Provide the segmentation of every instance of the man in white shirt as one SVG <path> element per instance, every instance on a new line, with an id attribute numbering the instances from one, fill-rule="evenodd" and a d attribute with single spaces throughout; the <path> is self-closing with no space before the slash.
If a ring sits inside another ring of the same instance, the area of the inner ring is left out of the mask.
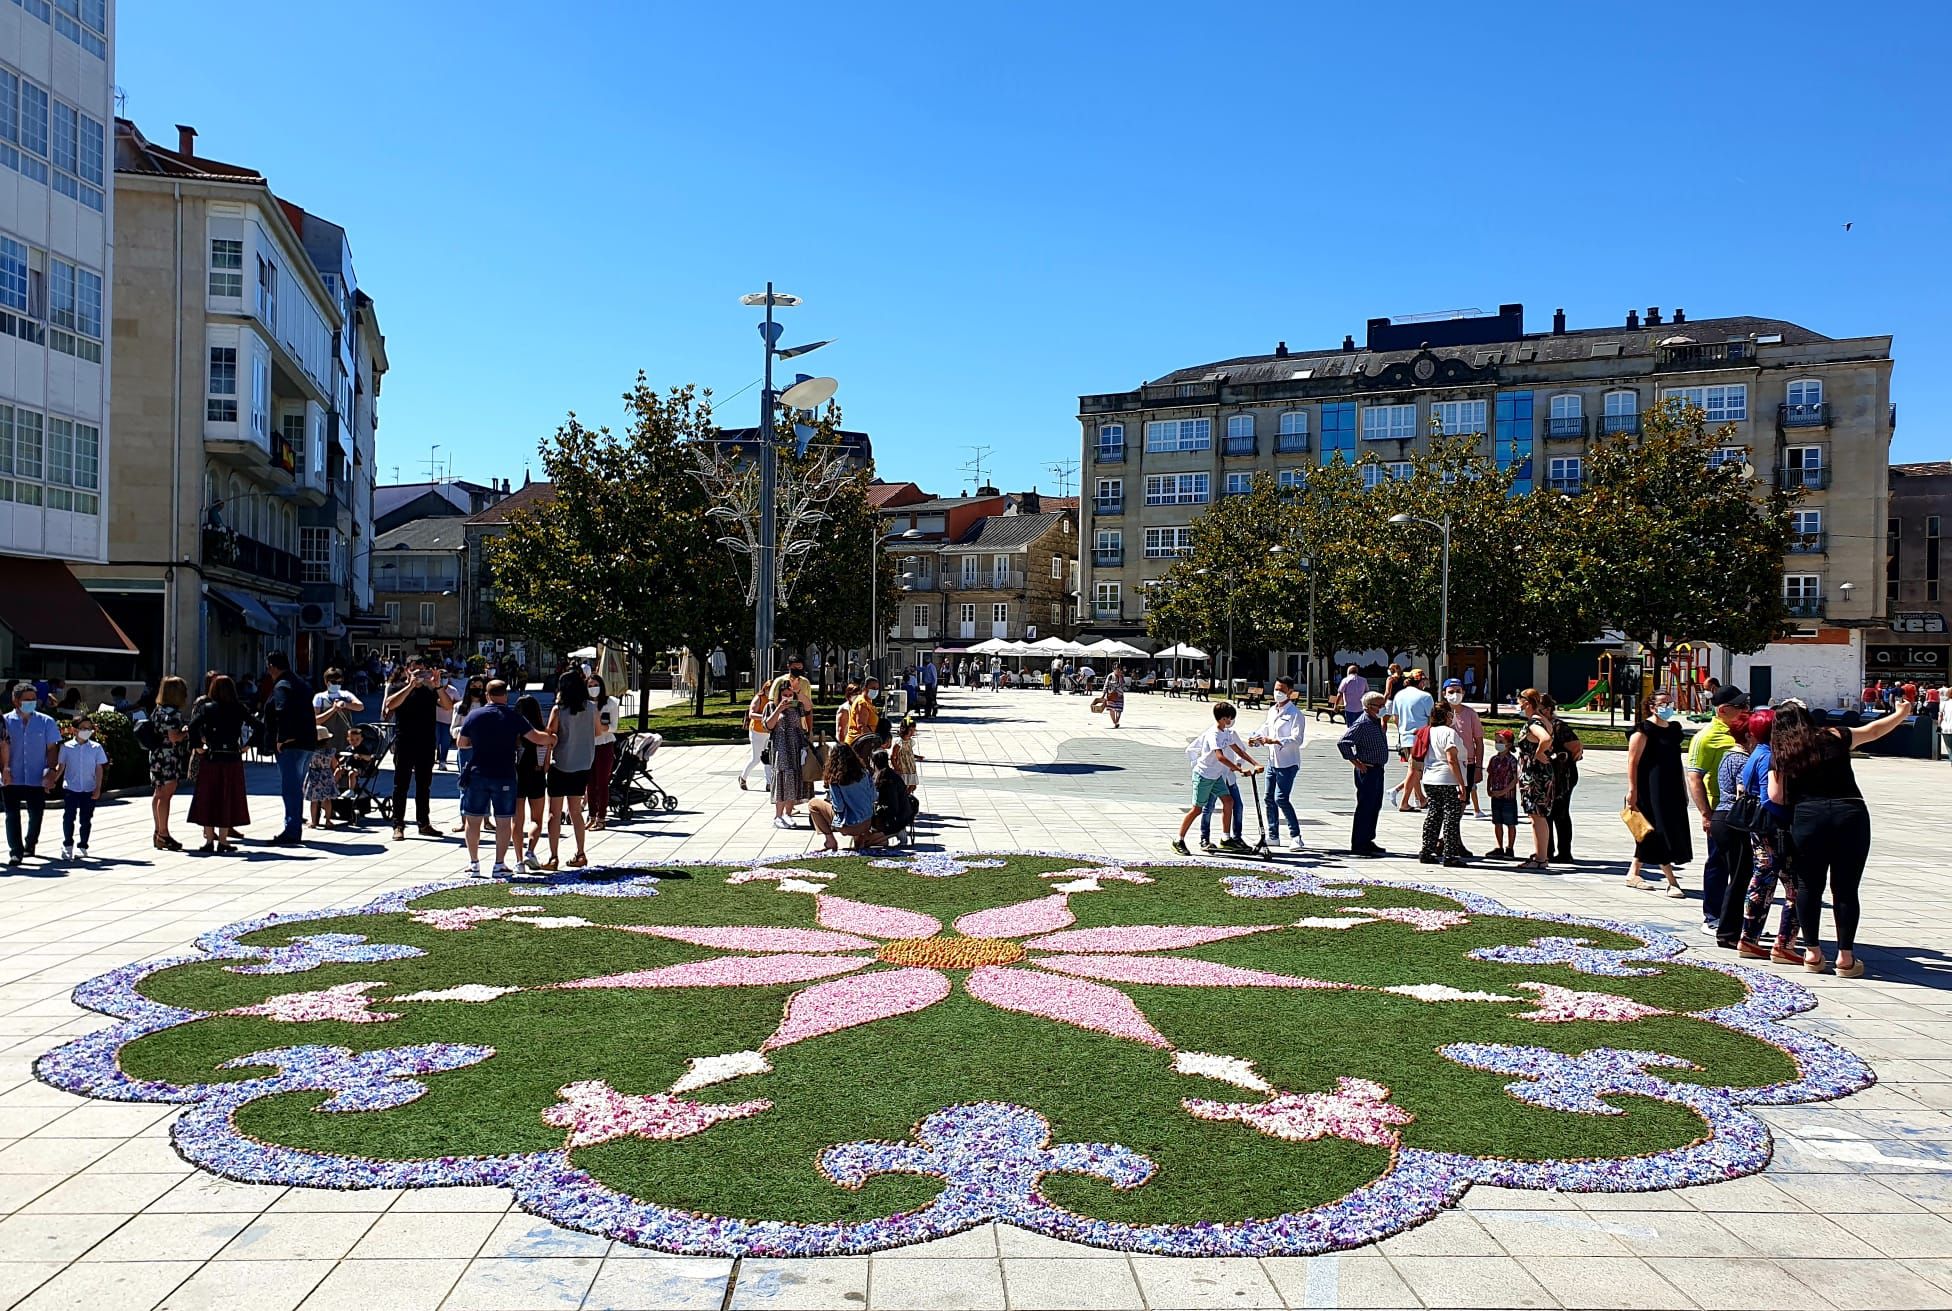
<path id="1" fill-rule="evenodd" d="M 1260 768 L 1233 727 L 1237 712 L 1233 704 L 1223 701 L 1213 705 L 1215 727 L 1195 738 L 1186 749 L 1192 764 L 1193 803 L 1183 817 L 1178 836 L 1171 845 L 1172 851 L 1180 855 L 1190 855 L 1185 839 L 1194 822 L 1200 818 L 1210 802 L 1218 798 L 1222 805 L 1223 849 L 1239 852 L 1249 851 L 1242 840 L 1231 834 L 1234 816 L 1229 775 L 1259 773 Z"/>
<path id="2" fill-rule="evenodd" d="M 1305 719 L 1295 698 L 1295 687 L 1291 678 L 1276 678 L 1273 701 L 1258 732 L 1248 740 L 1250 745 L 1264 745 L 1270 747 L 1269 782 L 1266 803 L 1267 837 L 1270 844 L 1279 843 L 1279 817 L 1285 813 L 1292 835 L 1291 850 L 1302 851 L 1305 846 L 1290 796 L 1298 772 L 1305 733 Z"/>
<path id="3" fill-rule="evenodd" d="M 1400 761 L 1407 766 L 1404 781 L 1390 793 L 1393 799 L 1400 795 L 1399 811 L 1422 810 L 1426 800 L 1422 792 L 1419 763 L 1411 757 L 1417 732 L 1428 724 L 1434 699 L 1424 686 L 1425 675 L 1421 669 L 1412 669 L 1407 674 L 1402 687 L 1389 702 L 1384 718 L 1393 725 L 1394 743 Z"/>

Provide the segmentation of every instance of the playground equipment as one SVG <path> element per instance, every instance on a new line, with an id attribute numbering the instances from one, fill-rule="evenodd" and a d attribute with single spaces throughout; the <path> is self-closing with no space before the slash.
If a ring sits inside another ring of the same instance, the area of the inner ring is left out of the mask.
<path id="1" fill-rule="evenodd" d="M 1710 652 L 1708 648 L 1683 641 L 1672 648 L 1659 681 L 1660 687 L 1672 693 L 1676 707 L 1684 713 L 1705 714 L 1711 710 L 1705 686 L 1710 674 Z"/>
<path id="2" fill-rule="evenodd" d="M 1588 687 L 1585 693 L 1560 708 L 1564 710 L 1611 709 L 1613 705 L 1612 689 L 1615 675 L 1613 654 L 1605 651 L 1598 657 L 1595 677 L 1588 680 Z"/>

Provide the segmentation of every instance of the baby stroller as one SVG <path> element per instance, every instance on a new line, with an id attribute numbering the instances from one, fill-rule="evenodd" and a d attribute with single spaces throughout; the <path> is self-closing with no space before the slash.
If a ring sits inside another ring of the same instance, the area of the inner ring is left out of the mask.
<path id="1" fill-rule="evenodd" d="M 384 730 L 378 724 L 360 725 L 366 743 L 373 744 L 370 752 L 343 751 L 337 754 L 336 765 L 345 772 L 345 784 L 332 800 L 331 807 L 334 820 L 347 823 L 360 822 L 376 811 L 382 819 L 391 819 L 392 797 L 375 792 L 374 784 L 381 765 L 391 746 L 390 725 Z"/>
<path id="2" fill-rule="evenodd" d="M 649 766 L 650 759 L 662 746 L 663 738 L 655 732 L 638 731 L 618 735 L 610 794 L 610 813 L 618 821 L 628 821 L 637 809 L 676 811 L 678 804 L 678 796 L 658 786 Z"/>

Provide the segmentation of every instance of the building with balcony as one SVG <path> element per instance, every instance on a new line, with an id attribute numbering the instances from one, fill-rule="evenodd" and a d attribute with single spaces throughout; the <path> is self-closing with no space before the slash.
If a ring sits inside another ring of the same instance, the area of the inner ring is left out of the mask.
<path id="1" fill-rule="evenodd" d="M 465 540 L 462 595 L 466 609 L 461 621 L 469 653 L 512 660 L 530 671 L 549 671 L 557 653 L 536 635 L 502 611 L 496 600 L 496 582 L 490 547 L 493 541 L 506 533 L 510 516 L 554 498 L 554 484 L 544 481 L 525 481 L 524 485 L 461 521 Z"/>
<path id="2" fill-rule="evenodd" d="M 1023 641 L 1074 633 L 1079 561 L 1077 515 L 1069 505 L 1047 510 L 1036 492 L 1016 495 L 919 502 L 901 509 L 916 511 L 920 524 L 934 524 L 938 505 L 945 521 L 955 520 L 956 531 L 891 542 L 885 549 L 897 558 L 902 600 L 887 629 L 888 668 L 895 670 L 920 662 L 934 650 L 950 659 L 973 644 L 993 638 Z M 992 513 L 970 514 L 967 502 L 978 499 L 996 502 Z"/>
<path id="3" fill-rule="evenodd" d="M 145 680 L 170 672 L 253 669 L 276 647 L 308 667 L 334 655 L 321 638 L 332 626 L 304 613 L 307 586 L 340 590 L 349 598 L 354 549 L 340 523 L 371 503 L 352 484 L 370 469 L 370 431 L 360 446 L 356 394 L 365 384 L 369 403 L 385 361 L 376 328 L 346 318 L 350 296 L 341 267 L 322 274 L 298 227 L 307 217 L 275 196 L 260 171 L 199 155 L 194 130 L 180 125 L 175 149 L 150 142 L 131 121 L 117 119 L 114 130 L 114 232 L 117 252 L 112 404 L 127 418 L 127 440 L 116 442 L 107 461 L 110 479 L 144 493 L 109 505 L 107 562 L 88 568 L 83 582 L 137 642 Z M 327 530 L 308 543 L 301 525 Z"/>
<path id="4" fill-rule="evenodd" d="M 1889 612 L 1885 623 L 1866 632 L 1865 683 L 1875 679 L 1928 682 L 1943 686 L 1952 679 L 1952 574 L 1948 574 L 1944 531 L 1952 526 L 1952 460 L 1892 465 L 1889 469 L 1889 501 L 1884 545 L 1886 590 Z"/>
<path id="5" fill-rule="evenodd" d="M 115 11 L 111 0 L 0 5 L 0 673 L 126 680 L 133 672 L 134 649 L 128 637 L 76 581 L 71 564 L 101 563 L 108 555 L 111 388 L 115 199 L 107 183 L 108 125 L 113 120 Z"/>
<path id="6" fill-rule="evenodd" d="M 467 531 L 463 518 L 456 516 L 422 518 L 390 529 L 377 537 L 371 563 L 377 621 L 361 642 L 391 659 L 421 653 L 451 654 L 465 646 L 468 608 L 465 592 Z"/>
<path id="7" fill-rule="evenodd" d="M 1527 331 L 1522 306 L 1509 303 L 1496 313 L 1401 322 L 1372 318 L 1361 346 L 1352 333 L 1338 347 L 1245 356 L 1173 370 L 1135 389 L 1079 397 L 1084 482 L 1084 606 L 1092 632 L 1127 638 L 1143 633 L 1146 587 L 1190 544 L 1189 527 L 1218 497 L 1247 489 L 1256 473 L 1299 483 L 1312 468 L 1340 461 L 1362 465 L 1369 486 L 1404 472 L 1435 426 L 1447 434 L 1482 434 L 1499 465 L 1515 470 L 1520 492 L 1543 486 L 1576 495 L 1585 487 L 1585 450 L 1596 436 L 1640 433 L 1643 415 L 1656 405 L 1682 400 L 1702 407 L 1712 427 L 1733 424 L 1733 438 L 1718 458 L 1748 461 L 1762 480 L 1804 489 L 1795 541 L 1784 562 L 1784 595 L 1798 619 L 1795 633 L 1751 656 L 1716 653 L 1717 673 L 1761 693 L 1799 694 L 1832 705 L 1858 686 L 1865 628 L 1884 621 L 1886 585 L 1883 551 L 1888 451 L 1894 424 L 1889 336 L 1833 339 L 1786 321 L 1745 316 L 1697 320 L 1651 308 L 1611 326 L 1570 329 L 1561 310 L 1546 331 Z M 1559 692 L 1584 692 L 1591 658 L 1530 662 L 1512 675 Z"/>

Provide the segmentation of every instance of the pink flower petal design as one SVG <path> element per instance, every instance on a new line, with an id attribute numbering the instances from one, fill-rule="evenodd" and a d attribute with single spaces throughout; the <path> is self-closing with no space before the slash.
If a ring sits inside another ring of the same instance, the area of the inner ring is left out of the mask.
<path id="1" fill-rule="evenodd" d="M 1075 918 L 1068 908 L 1068 897 L 1059 894 L 1022 903 L 965 914 L 954 921 L 957 932 L 969 937 L 1016 938 L 1065 928 L 1074 923 Z"/>
<path id="2" fill-rule="evenodd" d="M 1064 978 L 1032 970 L 997 966 L 981 966 L 971 971 L 964 986 L 972 997 L 1001 1009 L 1033 1015 L 1164 1049 L 1172 1045 L 1156 1030 L 1128 997 L 1113 988 L 1077 979 Z"/>
<path id="3" fill-rule="evenodd" d="M 728 987 L 737 986 L 763 986 L 802 982 L 857 970 L 873 962 L 871 957 L 781 954 L 755 957 L 718 957 L 663 967 L 569 981 L 551 986 L 561 989 Z"/>
<path id="4" fill-rule="evenodd" d="M 1066 930 L 1030 939 L 1023 944 L 1028 948 L 1048 951 L 1125 953 L 1169 950 L 1201 945 L 1236 937 L 1269 931 L 1283 926 L 1167 926 L 1135 925 Z"/>
<path id="5" fill-rule="evenodd" d="M 1266 1135 L 1296 1142 L 1332 1137 L 1379 1147 L 1394 1147 L 1398 1137 L 1394 1127 L 1410 1123 L 1415 1117 L 1407 1110 L 1390 1104 L 1388 1088 L 1369 1080 L 1340 1077 L 1334 1093 L 1283 1093 L 1263 1103 L 1226 1103 L 1201 1099 L 1185 1099 L 1181 1106 L 1198 1119 L 1242 1122 Z"/>
<path id="6" fill-rule="evenodd" d="M 1540 994 L 1535 1010 L 1517 1014 L 1515 1018 L 1544 1023 L 1556 1023 L 1580 1021 L 1629 1022 L 1669 1012 L 1620 996 L 1601 992 L 1576 990 L 1537 982 L 1520 982 L 1516 987 Z"/>
<path id="7" fill-rule="evenodd" d="M 333 1020 L 351 1023 L 376 1023 L 399 1019 L 399 1013 L 371 1010 L 371 999 L 364 995 L 372 989 L 385 986 L 382 982 L 362 981 L 346 983 L 320 990 L 275 995 L 256 1005 L 234 1008 L 223 1013 L 230 1015 L 256 1016 L 283 1023 L 299 1023 L 321 1020 Z"/>
<path id="8" fill-rule="evenodd" d="M 924 1009 L 947 998 L 951 991 L 948 978 L 937 971 L 923 968 L 901 968 L 877 971 L 854 978 L 813 985 L 788 998 L 780 1027 L 761 1046 L 760 1051 L 774 1050 L 813 1037 Z"/>
<path id="9" fill-rule="evenodd" d="M 730 1104 L 701 1103 L 664 1093 L 642 1096 L 621 1094 L 601 1079 L 568 1084 L 558 1090 L 564 1101 L 541 1112 L 544 1123 L 570 1130 L 565 1146 L 572 1149 L 632 1136 L 657 1141 L 671 1141 L 694 1135 L 723 1120 L 747 1118 L 771 1108 L 772 1102 L 762 1099 Z"/>
<path id="10" fill-rule="evenodd" d="M 938 919 L 927 914 L 855 901 L 830 895 L 816 896 L 816 920 L 827 929 L 885 939 L 929 938 L 941 933 L 942 925 Z"/>
<path id="11" fill-rule="evenodd" d="M 1107 955 L 1058 955 L 1038 957 L 1033 963 L 1039 967 L 1067 974 L 1124 983 L 1211 987 L 1253 987 L 1303 989 L 1350 989 L 1353 985 L 1241 968 L 1192 958 Z"/>
<path id="12" fill-rule="evenodd" d="M 624 931 L 680 941 L 729 951 L 815 953 L 874 950 L 880 945 L 876 942 L 849 934 L 812 929 L 780 928 L 753 926 L 704 926 L 620 925 Z"/>

